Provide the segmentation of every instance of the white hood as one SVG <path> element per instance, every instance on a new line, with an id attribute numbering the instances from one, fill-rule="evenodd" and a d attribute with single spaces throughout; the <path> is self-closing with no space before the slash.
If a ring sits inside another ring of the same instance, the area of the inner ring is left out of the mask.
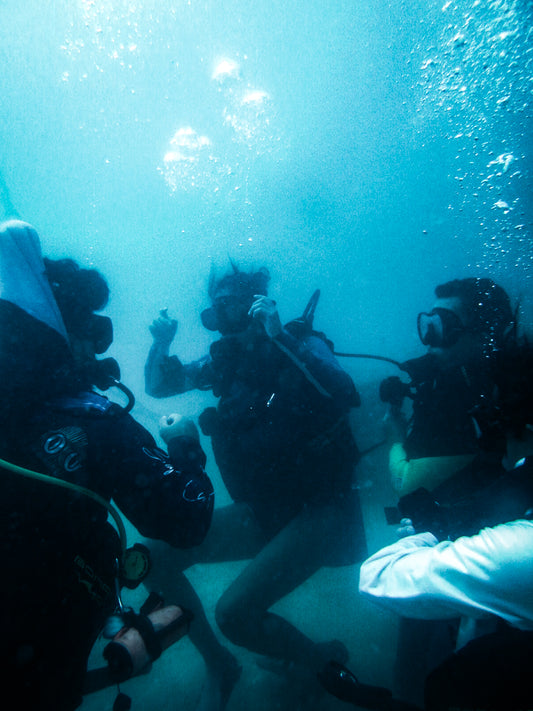
<path id="1" fill-rule="evenodd" d="M 16 305 L 32 316 L 55 330 L 68 341 L 68 337 L 62 318 L 46 276 L 38 233 L 30 224 L 17 220 L 11 220 L 0 224 L 0 298 Z"/>

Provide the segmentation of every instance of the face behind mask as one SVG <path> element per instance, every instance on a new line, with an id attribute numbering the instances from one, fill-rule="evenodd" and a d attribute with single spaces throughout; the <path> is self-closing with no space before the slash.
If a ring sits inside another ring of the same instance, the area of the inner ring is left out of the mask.
<path id="1" fill-rule="evenodd" d="M 249 321 L 248 311 L 251 304 L 233 295 L 229 294 L 225 295 L 216 296 L 211 307 L 204 310 L 201 314 L 201 320 L 204 327 L 211 331 L 217 331 L 224 335 L 232 334 L 240 332 L 247 328 Z"/>

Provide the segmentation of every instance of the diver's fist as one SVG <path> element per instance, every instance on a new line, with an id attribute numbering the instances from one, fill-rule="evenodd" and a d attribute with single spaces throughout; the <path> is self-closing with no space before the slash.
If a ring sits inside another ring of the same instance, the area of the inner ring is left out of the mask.
<path id="1" fill-rule="evenodd" d="M 174 413 L 172 414 L 163 416 L 159 421 L 159 433 L 164 442 L 168 445 L 172 439 L 183 436 L 187 436 L 199 440 L 199 432 L 194 422 L 190 418 Z"/>
<path id="2" fill-rule="evenodd" d="M 268 336 L 274 338 L 280 334 L 282 330 L 282 326 L 275 301 L 266 296 L 260 295 L 254 295 L 254 301 L 249 311 L 249 316 L 260 321 L 263 325 Z"/>
<path id="3" fill-rule="evenodd" d="M 167 312 L 167 308 L 160 310 L 160 316 L 154 320 L 150 326 L 149 329 L 155 342 L 161 345 L 170 345 L 176 335 L 178 324 L 177 320 L 169 317 Z"/>

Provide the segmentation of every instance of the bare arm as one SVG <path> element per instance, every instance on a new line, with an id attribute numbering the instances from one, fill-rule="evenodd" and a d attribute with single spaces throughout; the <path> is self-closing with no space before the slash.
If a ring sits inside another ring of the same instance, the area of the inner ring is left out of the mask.
<path id="1" fill-rule="evenodd" d="M 152 323 L 149 328 L 153 338 L 153 343 L 150 349 L 145 366 L 145 389 L 148 394 L 154 397 L 165 397 L 174 394 L 173 390 L 166 381 L 164 367 L 169 358 L 169 349 L 177 331 L 178 322 L 168 316 L 167 309 L 162 309 L 158 317 Z"/>
<path id="2" fill-rule="evenodd" d="M 177 329 L 177 321 L 169 317 L 166 309 L 162 309 L 158 318 L 154 320 L 150 327 L 153 338 L 153 343 L 150 349 L 145 366 L 145 391 L 154 398 L 164 398 L 183 393 L 193 389 L 209 389 L 211 385 L 210 360 L 208 356 L 188 364 L 182 364 L 178 357 L 169 355 L 170 346 L 175 336 Z"/>

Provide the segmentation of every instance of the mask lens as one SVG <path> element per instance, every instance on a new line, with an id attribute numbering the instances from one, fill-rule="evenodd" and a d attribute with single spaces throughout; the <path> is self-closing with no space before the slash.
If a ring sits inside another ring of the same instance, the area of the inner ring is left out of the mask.
<path id="1" fill-rule="evenodd" d="M 436 347 L 442 344 L 443 336 L 443 325 L 440 316 L 434 312 L 428 313 L 423 312 L 418 315 L 417 324 L 419 337 L 423 345 Z"/>
<path id="2" fill-rule="evenodd" d="M 205 328 L 212 331 L 219 331 L 222 333 L 239 330 L 242 326 L 241 320 L 242 300 L 232 295 L 228 295 L 215 298 L 212 307 L 204 310 L 201 314 L 201 321 Z M 239 315 L 235 319 L 235 313 Z"/>
<path id="3" fill-rule="evenodd" d="M 458 316 L 454 312 L 447 309 L 434 309 L 429 313 L 419 313 L 417 321 L 417 326 L 420 339 L 423 344 L 430 347 L 445 348 L 454 345 L 465 330 Z"/>

